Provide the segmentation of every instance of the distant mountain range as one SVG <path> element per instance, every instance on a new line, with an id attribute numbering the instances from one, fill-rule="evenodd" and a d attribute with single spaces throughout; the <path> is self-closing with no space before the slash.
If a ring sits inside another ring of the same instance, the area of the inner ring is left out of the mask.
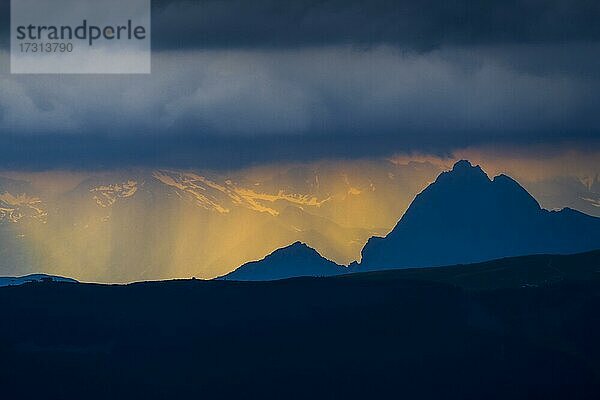
<path id="1" fill-rule="evenodd" d="M 98 282 L 124 282 L 193 277 L 208 279 L 226 275 L 242 264 L 244 268 L 228 277 L 251 279 L 254 273 L 269 279 L 303 275 L 329 275 L 344 267 L 329 268 L 329 262 L 311 262 L 324 267 L 322 271 L 299 266 L 295 259 L 313 259 L 316 252 L 336 264 L 345 265 L 362 258 L 361 262 L 343 270 L 349 272 L 474 262 L 508 256 L 538 253 L 573 253 L 599 248 L 598 219 L 571 210 L 547 211 L 515 181 L 501 174 L 491 181 L 482 170 L 464 161 L 457 163 L 452 171 L 441 173 L 445 167 L 424 161 L 377 160 L 327 163 L 281 168 L 261 168 L 232 172 L 133 169 L 84 175 L 69 185 L 61 183 L 65 176 L 46 174 L 28 181 L 19 175 L 0 179 L 0 275 L 17 276 L 39 272 Z M 277 266 L 269 256 L 258 265 L 244 265 L 297 241 L 304 243 L 293 257 L 277 251 Z M 573 187 L 573 194 L 596 201 L 598 177 L 586 182 L 586 192 Z"/>
<path id="2" fill-rule="evenodd" d="M 266 167 L 231 172 L 194 170 L 136 169 L 77 175 L 73 180 L 61 173 L 46 173 L 34 177 L 18 175 L 0 179 L 0 275 L 17 276 L 38 272 L 75 277 L 80 280 L 111 283 L 195 277 L 205 279 L 221 276 L 250 261 L 261 259 L 275 250 L 296 241 L 307 243 L 325 257 L 340 264 L 347 264 L 360 257 L 360 251 L 370 237 L 387 233 L 406 209 L 415 195 L 440 173 L 440 167 L 428 163 L 414 162 L 399 164 L 386 160 L 377 160 Z"/>
<path id="3" fill-rule="evenodd" d="M 313 250 L 304 245 L 296 244 L 290 248 L 279 250 L 262 260 L 248 264 L 226 276 L 227 279 L 248 280 L 265 280 L 304 276 L 326 276 L 349 272 L 359 272 L 388 269 L 436 266 L 473 263 L 506 257 L 536 254 L 570 254 L 600 249 L 600 219 L 566 208 L 560 211 L 550 211 L 542 209 L 536 200 L 514 180 L 507 176 L 500 175 L 491 180 L 480 167 L 463 160 L 456 163 L 451 171 L 442 173 L 433 183 L 417 196 L 391 233 L 384 238 L 378 237 L 370 238 L 362 252 L 361 264 L 353 263 L 349 268 L 333 267 Z"/>
<path id="4" fill-rule="evenodd" d="M 55 282 L 62 282 L 79 283 L 75 280 L 70 278 L 66 278 L 62 277 L 43 274 L 32 274 L 27 276 L 17 277 L 0 277 L 0 287 L 7 286 L 17 286 L 28 283 L 37 282 L 46 282 L 50 281 Z"/>

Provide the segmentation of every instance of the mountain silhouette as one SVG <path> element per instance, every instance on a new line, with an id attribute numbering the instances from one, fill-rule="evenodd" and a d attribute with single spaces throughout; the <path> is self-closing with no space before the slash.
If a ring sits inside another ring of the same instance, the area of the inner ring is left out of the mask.
<path id="1" fill-rule="evenodd" d="M 61 282 L 78 283 L 75 279 L 68 278 L 57 276 L 42 274 L 30 274 L 30 275 L 19 277 L 0 277 L 0 287 L 7 286 L 17 286 L 28 283 L 43 282 Z"/>
<path id="2" fill-rule="evenodd" d="M 456 163 L 451 171 L 442 173 L 437 180 L 417 196 L 397 225 L 385 238 L 374 237 L 370 239 L 363 249 L 361 265 L 355 270 L 372 270 L 394 268 L 448 265 L 477 262 L 511 256 L 548 253 L 553 254 L 568 254 L 592 250 L 600 248 L 600 219 L 566 208 L 560 211 L 550 211 L 542 209 L 536 200 L 514 180 L 503 174 L 490 179 L 480 167 L 471 165 L 468 161 L 463 160 Z"/>
<path id="3" fill-rule="evenodd" d="M 234 271 L 218 279 L 227 280 L 250 281 L 263 281 L 283 279 L 293 277 L 309 277 L 330 276 L 342 274 L 346 272 L 346 268 L 324 258 L 315 250 L 300 242 L 296 242 L 288 246 L 275 251 L 263 259 L 259 261 L 250 262 L 243 265 Z"/>

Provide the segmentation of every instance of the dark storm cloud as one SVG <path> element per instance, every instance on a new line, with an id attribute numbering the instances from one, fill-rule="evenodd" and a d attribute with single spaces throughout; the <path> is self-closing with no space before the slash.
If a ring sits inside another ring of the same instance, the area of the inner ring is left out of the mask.
<path id="1" fill-rule="evenodd" d="M 9 48 L 10 44 L 10 0 L 0 0 L 0 48 Z"/>
<path id="2" fill-rule="evenodd" d="M 127 136 L 112 137 L 95 135 L 77 136 L 66 135 L 22 136 L 4 137 L 0 152 L 0 170 L 29 170 L 64 169 L 91 170 L 135 167 L 206 168 L 220 170 L 228 170 L 267 163 L 303 162 L 324 159 L 347 159 L 373 157 L 388 157 L 397 154 L 429 154 L 443 158 L 452 156 L 453 152 L 469 146 L 503 146 L 508 144 L 508 154 L 519 154 L 527 150 L 516 150 L 520 145 L 524 149 L 529 145 L 537 146 L 542 141 L 524 137 L 522 141 L 498 139 L 494 141 L 486 140 L 459 132 L 446 140 L 421 132 L 413 132 L 409 135 L 340 135 L 237 137 L 183 135 L 146 137 L 141 141 L 139 137 Z M 572 136 L 572 142 L 554 144 L 545 147 L 544 154 L 562 153 L 568 150 L 581 151 L 594 151 L 600 148 L 598 138 L 582 131 Z M 584 138 L 586 146 L 577 142 Z"/>
<path id="3" fill-rule="evenodd" d="M 153 1 L 153 45 L 162 49 L 232 47 L 288 47 L 309 45 L 354 44 L 360 45 L 387 44 L 414 49 L 425 50 L 445 45 L 459 45 L 509 43 L 542 43 L 572 41 L 595 41 L 600 39 L 600 2 L 593 0 L 501 0 L 497 1 L 447 0 L 328 0 L 252 0 L 158 1 Z"/>
<path id="4" fill-rule="evenodd" d="M 228 168 L 269 161 L 300 161 L 318 158 L 378 156 L 407 151 L 446 154 L 461 146 L 502 144 L 512 146 L 546 143 L 556 147 L 564 143 L 599 149 L 600 119 L 596 104 L 600 104 L 600 1 L 430 1 L 313 1 L 153 1 L 152 42 L 155 49 L 151 76 L 17 76 L 0 73 L 0 168 L 103 167 L 134 165 L 162 165 Z M 8 30 L 8 1 L 0 0 L 0 40 L 6 49 Z M 8 63 L 7 50 L 0 50 L 0 62 Z"/>
<path id="5" fill-rule="evenodd" d="M 324 158 L 389 154 L 390 137 L 338 137 L 328 136 L 308 137 L 304 136 L 286 137 L 277 136 L 255 137 L 234 137 L 181 135 L 146 137 L 142 140 L 138 137 L 127 136 L 113 137 L 91 135 L 83 136 L 59 135 L 4 137 L 3 144 L 0 148 L 0 169 L 21 170 L 42 170 L 50 168 L 71 168 L 88 170 L 136 166 L 164 166 L 184 168 L 193 167 L 220 169 L 236 168 L 266 162 L 289 161 L 303 161 Z"/>
<path id="6" fill-rule="evenodd" d="M 597 70 L 568 61 L 589 54 L 587 64 L 598 65 L 599 45 L 562 47 L 502 47 L 456 48 L 408 54 L 390 46 L 364 50 L 342 46 L 317 49 L 159 52 L 153 56 L 153 75 L 129 76 L 20 76 L 0 77 L 0 109 L 5 110 L 1 126 L 0 168 L 46 168 L 53 166 L 86 168 L 128 165 L 199 166 L 230 168 L 255 163 L 281 160 L 298 161 L 318 158 L 378 156 L 408 151 L 442 154 L 463 146 L 493 144 L 519 145 L 547 143 L 557 147 L 566 142 L 598 148 L 600 117 L 596 106 L 600 101 L 600 77 Z M 559 61 L 551 68 L 544 68 L 537 55 Z"/>
<path id="7" fill-rule="evenodd" d="M 421 50 L 425 50 L 445 45 L 457 45 L 511 43 L 549 43 L 569 41 L 596 41 L 600 39 L 600 2 L 593 0 L 418 0 L 286 0 L 204 0 L 194 1 L 172 0 L 152 0 L 153 12 L 153 46 L 158 49 L 253 47 L 287 47 L 344 44 L 368 45 L 386 44 Z M 9 0 L 0 0 L 1 43 L 6 45 L 9 22 Z"/>

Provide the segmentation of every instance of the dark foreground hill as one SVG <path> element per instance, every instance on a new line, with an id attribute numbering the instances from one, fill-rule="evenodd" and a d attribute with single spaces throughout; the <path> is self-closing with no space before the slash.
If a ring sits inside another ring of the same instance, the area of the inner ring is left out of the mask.
<path id="1" fill-rule="evenodd" d="M 271 282 L 175 281 L 113 286 L 49 282 L 0 288 L 0 383 L 2 398 L 67 399 L 287 398 L 534 399 L 600 399 L 600 251 L 572 256 L 535 256 L 500 260 L 484 264 L 432 269 L 390 271 L 325 278 L 303 278 Z"/>

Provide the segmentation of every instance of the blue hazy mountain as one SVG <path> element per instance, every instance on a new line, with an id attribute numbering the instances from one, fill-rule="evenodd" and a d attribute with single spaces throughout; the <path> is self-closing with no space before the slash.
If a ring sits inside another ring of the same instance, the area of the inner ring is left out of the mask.
<path id="1" fill-rule="evenodd" d="M 293 277 L 313 277 L 338 275 L 346 272 L 346 268 L 324 258 L 315 250 L 300 242 L 296 242 L 288 246 L 275 251 L 261 260 L 247 263 L 243 265 L 234 271 L 220 278 L 226 280 L 251 281 L 263 281 L 283 279 Z"/>
<path id="2" fill-rule="evenodd" d="M 600 248 L 600 218 L 596 218 L 568 208 L 558 211 L 543 210 L 532 196 L 514 180 L 504 174 L 490 179 L 482 169 L 463 160 L 456 163 L 451 171 L 442 173 L 437 180 L 417 196 L 397 225 L 385 238 L 372 237 L 362 250 L 362 260 L 358 271 L 394 268 L 447 265 L 476 262 L 511 256 L 548 253 L 553 254 L 567 254 L 587 251 Z"/>
<path id="3" fill-rule="evenodd" d="M 405 214 L 386 238 L 375 237 L 370 239 L 363 250 L 361 264 L 345 268 L 324 258 L 315 250 L 299 242 L 276 251 L 262 260 L 248 263 L 222 278 L 229 280 L 271 280 L 305 276 L 328 276 L 354 272 L 396 268 L 437 266 L 473 263 L 507 257 L 537 254 L 570 254 L 600 249 L 600 219 L 568 208 L 558 211 L 549 211 L 541 208 L 538 202 L 512 178 L 502 174 L 491 180 L 480 167 L 463 160 L 456 163 L 451 171 L 442 173 L 437 180 L 416 197 Z"/>
<path id="4" fill-rule="evenodd" d="M 17 277 L 0 277 L 0 287 L 7 286 L 16 286 L 21 285 L 26 283 L 51 281 L 54 282 L 66 282 L 77 283 L 77 281 L 73 279 L 50 275 L 42 274 L 32 274 L 27 276 Z"/>

